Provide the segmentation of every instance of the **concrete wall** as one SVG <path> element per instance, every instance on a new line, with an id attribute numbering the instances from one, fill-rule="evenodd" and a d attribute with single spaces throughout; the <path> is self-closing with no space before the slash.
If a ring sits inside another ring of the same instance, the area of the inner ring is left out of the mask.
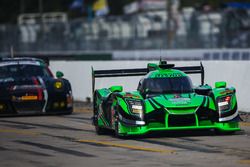
<path id="1" fill-rule="evenodd" d="M 54 73 L 58 70 L 63 71 L 65 75 L 65 78 L 67 78 L 71 81 L 73 89 L 73 93 L 76 100 L 84 100 L 88 97 L 92 97 L 92 89 L 91 68 L 92 65 L 96 70 L 105 69 L 133 68 L 143 68 L 147 66 L 148 61 L 50 61 L 50 68 Z M 213 86 L 216 81 L 225 81 L 229 84 L 227 85 L 236 87 L 239 107 L 240 110 L 250 112 L 250 61 L 204 61 L 203 63 L 205 70 L 205 83 L 209 84 Z M 124 86 L 124 90 L 135 90 L 139 81 L 141 77 L 134 77 L 122 78 L 104 78 L 96 80 L 96 88 L 109 87 L 112 85 L 120 85 Z M 196 61 L 189 61 L 183 62 L 180 61 L 176 62 L 169 62 L 174 63 L 178 66 L 184 66 L 199 65 L 200 62 Z M 200 76 L 196 74 L 191 76 L 194 85 L 200 85 Z"/>
<path id="2" fill-rule="evenodd" d="M 238 49 L 234 48 L 230 49 L 229 48 L 225 48 L 223 49 L 187 49 L 175 50 L 177 49 L 169 50 L 138 50 L 122 51 L 124 50 L 118 51 L 113 51 L 112 58 L 114 60 L 157 60 L 161 58 L 167 60 L 176 60 L 181 61 L 192 60 L 190 61 L 199 60 L 250 60 L 250 50 L 248 49 Z"/>

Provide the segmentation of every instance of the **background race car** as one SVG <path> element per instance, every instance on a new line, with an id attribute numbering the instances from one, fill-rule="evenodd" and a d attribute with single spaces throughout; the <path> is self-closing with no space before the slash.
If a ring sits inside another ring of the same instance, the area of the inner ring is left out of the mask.
<path id="1" fill-rule="evenodd" d="M 238 121 L 239 117 L 237 109 L 237 102 L 234 87 L 226 88 L 226 82 L 215 82 L 215 89 L 208 85 L 204 85 L 204 69 L 202 65 L 198 66 L 182 67 L 176 67 L 172 64 L 168 64 L 164 61 L 160 61 L 159 65 L 149 63 L 147 68 L 137 69 L 99 70 L 93 72 L 93 88 L 94 110 L 93 123 L 98 134 L 104 133 L 106 129 L 110 129 L 114 130 L 117 136 L 136 135 L 144 134 L 151 131 L 183 130 L 202 129 L 214 129 L 219 132 L 234 132 L 240 130 Z M 145 75 L 140 81 L 136 91 L 128 92 L 123 92 L 123 86 L 113 86 L 109 88 L 105 88 L 94 90 L 95 82 L 95 78 L 108 77 L 141 76 L 139 75 Z M 201 86 L 193 88 L 192 82 L 187 74 L 201 74 Z"/>
<path id="2" fill-rule="evenodd" d="M 51 114 L 55 113 L 60 114 L 68 114 L 72 113 L 73 109 L 73 100 L 71 86 L 69 81 L 63 78 L 63 73 L 58 71 L 56 74 L 56 78 L 54 78 L 46 63 L 42 59 L 28 58 L 4 58 L 0 60 L 0 116 L 6 115 L 21 114 Z"/>

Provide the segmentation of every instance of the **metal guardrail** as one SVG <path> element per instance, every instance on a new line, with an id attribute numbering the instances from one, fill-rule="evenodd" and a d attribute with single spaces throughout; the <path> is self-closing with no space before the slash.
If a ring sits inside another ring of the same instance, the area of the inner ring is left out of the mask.
<path id="1" fill-rule="evenodd" d="M 0 52 L 8 52 L 12 45 L 16 51 L 28 52 L 70 51 L 74 50 L 89 51 L 131 50 L 139 49 L 143 50 L 150 49 L 167 49 L 167 38 L 166 26 L 167 18 L 164 12 L 153 12 L 131 16 L 100 18 L 90 21 L 83 19 L 74 20 L 64 23 L 48 23 L 44 24 L 38 23 L 14 25 L 0 25 Z M 177 18 L 176 23 L 176 30 L 172 32 L 172 43 L 171 48 L 175 49 L 198 48 L 250 48 L 250 16 L 249 12 L 244 14 L 236 11 L 230 11 L 207 13 L 203 13 L 196 11 L 186 13 L 181 13 Z"/>

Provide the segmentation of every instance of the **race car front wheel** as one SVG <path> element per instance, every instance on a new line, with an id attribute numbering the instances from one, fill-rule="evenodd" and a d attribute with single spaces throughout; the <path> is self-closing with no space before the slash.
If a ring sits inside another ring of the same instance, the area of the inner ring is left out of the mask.
<path id="1" fill-rule="evenodd" d="M 235 131 L 223 131 L 216 129 L 214 129 L 215 136 L 216 135 L 222 136 L 225 135 L 233 135 L 237 132 Z"/>
<path id="2" fill-rule="evenodd" d="M 107 134 L 106 133 L 106 129 L 102 128 L 97 125 L 95 127 L 96 134 L 101 135 Z"/>
<path id="3" fill-rule="evenodd" d="M 115 136 L 119 138 L 122 138 L 123 136 L 123 134 L 122 136 L 119 130 L 120 126 L 120 124 L 118 120 L 116 120 L 115 123 Z"/>

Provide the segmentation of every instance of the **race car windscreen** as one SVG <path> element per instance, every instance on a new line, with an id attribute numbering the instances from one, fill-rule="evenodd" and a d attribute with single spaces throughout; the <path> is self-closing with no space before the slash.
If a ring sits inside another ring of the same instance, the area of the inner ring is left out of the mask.
<path id="1" fill-rule="evenodd" d="M 193 92 L 192 83 L 189 77 L 185 76 L 186 77 L 167 78 L 148 78 L 144 80 L 142 85 L 144 92 L 147 92 L 148 94 L 153 93 L 151 94 L 158 93 L 164 93 L 168 94 L 177 93 L 189 93 Z"/>
<path id="2" fill-rule="evenodd" d="M 20 65 L 12 65 L 0 66 L 0 79 L 8 78 L 25 77 L 39 76 L 44 77 L 51 77 L 51 75 L 47 69 L 45 67 L 34 65 L 18 64 Z"/>

